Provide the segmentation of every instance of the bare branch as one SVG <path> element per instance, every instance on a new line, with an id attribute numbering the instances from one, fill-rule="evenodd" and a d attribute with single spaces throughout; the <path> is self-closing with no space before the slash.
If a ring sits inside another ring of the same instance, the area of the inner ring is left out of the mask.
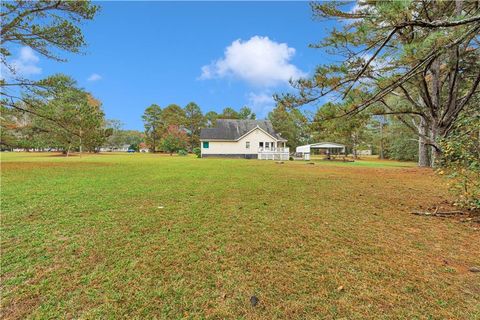
<path id="1" fill-rule="evenodd" d="M 399 24 L 395 25 L 396 28 L 402 28 L 408 26 L 415 26 L 427 28 L 453 27 L 458 26 L 465 25 L 477 22 L 480 22 L 480 16 L 476 16 L 465 19 L 456 21 L 450 21 L 440 20 L 434 21 L 416 20 L 406 21 Z"/>

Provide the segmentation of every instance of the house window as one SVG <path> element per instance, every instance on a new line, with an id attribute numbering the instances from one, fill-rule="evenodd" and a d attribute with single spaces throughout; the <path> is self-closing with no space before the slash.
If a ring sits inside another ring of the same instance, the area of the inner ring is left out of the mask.
<path id="1" fill-rule="evenodd" d="M 204 149 L 208 149 L 209 147 L 209 142 L 208 141 L 204 141 L 203 143 L 203 147 Z"/>
<path id="2" fill-rule="evenodd" d="M 265 149 L 269 149 L 269 142 L 265 142 Z"/>
<path id="3" fill-rule="evenodd" d="M 249 149 L 250 147 L 250 143 L 248 140 L 246 143 L 246 149 Z"/>
<path id="4" fill-rule="evenodd" d="M 263 148 L 264 144 L 263 142 L 259 142 L 259 147 L 262 148 Z"/>

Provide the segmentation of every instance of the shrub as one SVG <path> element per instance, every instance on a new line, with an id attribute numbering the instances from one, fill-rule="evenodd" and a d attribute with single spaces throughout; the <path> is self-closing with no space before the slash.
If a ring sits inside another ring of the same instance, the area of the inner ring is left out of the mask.
<path id="1" fill-rule="evenodd" d="M 294 159 L 291 155 L 289 158 L 289 161 L 294 161 Z"/>
<path id="2" fill-rule="evenodd" d="M 201 158 L 201 149 L 198 147 L 197 147 L 193 149 L 193 153 L 196 154 L 197 158 Z"/>
<path id="3" fill-rule="evenodd" d="M 443 153 L 439 163 L 439 169 L 436 171 L 441 175 L 445 175 L 452 180 L 449 184 L 452 191 L 456 194 L 457 198 L 456 204 L 468 209 L 480 209 L 480 139 L 478 127 L 480 129 L 480 114 L 475 117 L 465 117 L 459 121 L 453 133 L 448 139 L 441 142 Z"/>
<path id="4" fill-rule="evenodd" d="M 129 150 L 135 150 L 137 153 L 139 150 L 139 145 L 137 144 L 132 144 L 129 146 Z"/>
<path id="5" fill-rule="evenodd" d="M 186 150 L 182 149 L 178 151 L 178 155 L 181 156 L 187 156 L 188 154 L 188 152 Z"/>

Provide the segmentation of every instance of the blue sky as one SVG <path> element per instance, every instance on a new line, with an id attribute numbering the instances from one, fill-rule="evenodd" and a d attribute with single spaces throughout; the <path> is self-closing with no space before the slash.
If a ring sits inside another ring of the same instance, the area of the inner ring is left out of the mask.
<path id="1" fill-rule="evenodd" d="M 260 117 L 265 117 L 273 105 L 271 93 L 288 91 L 287 78 L 310 74 L 317 64 L 331 61 L 331 57 L 319 50 L 308 48 L 308 44 L 318 42 L 333 26 L 333 22 L 313 21 L 308 2 L 100 2 L 101 10 L 96 18 L 82 27 L 88 46 L 84 48 L 84 55 L 66 55 L 68 62 L 61 63 L 47 60 L 32 53 L 18 51 L 17 56 L 34 78 L 41 78 L 59 72 L 71 75 L 84 88 L 103 102 L 103 107 L 108 118 L 121 120 L 127 129 L 143 130 L 141 116 L 145 108 L 154 102 L 162 107 L 175 103 L 183 107 L 190 101 L 195 101 L 205 112 L 212 110 L 219 112 L 225 107 L 230 106 L 236 109 L 248 104 Z"/>

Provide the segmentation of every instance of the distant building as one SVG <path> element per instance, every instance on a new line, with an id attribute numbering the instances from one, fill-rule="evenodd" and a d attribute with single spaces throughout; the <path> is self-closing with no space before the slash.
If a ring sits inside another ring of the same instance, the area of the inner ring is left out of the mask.
<path id="1" fill-rule="evenodd" d="M 358 150 L 356 151 L 357 155 L 362 156 L 368 156 L 372 155 L 372 151 L 371 149 L 367 149 L 365 150 Z"/>
<path id="2" fill-rule="evenodd" d="M 126 144 L 118 147 L 105 146 L 100 148 L 100 152 L 127 152 L 129 149 L 130 145 Z"/>

